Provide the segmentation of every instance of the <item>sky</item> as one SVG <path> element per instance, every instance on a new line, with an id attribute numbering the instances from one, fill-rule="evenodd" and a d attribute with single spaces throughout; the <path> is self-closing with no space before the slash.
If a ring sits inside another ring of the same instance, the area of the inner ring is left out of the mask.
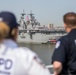
<path id="1" fill-rule="evenodd" d="M 54 24 L 54 26 L 62 26 L 63 24 L 63 15 L 68 12 L 76 12 L 76 0 L 0 0 L 0 11 L 9 11 L 13 12 L 16 16 L 18 21 L 19 21 L 21 14 L 23 12 L 23 8 L 25 12 L 27 14 L 31 13 L 30 12 L 31 9 L 32 11 L 34 14 L 34 15 L 36 18 L 40 23 L 42 25 Z"/>

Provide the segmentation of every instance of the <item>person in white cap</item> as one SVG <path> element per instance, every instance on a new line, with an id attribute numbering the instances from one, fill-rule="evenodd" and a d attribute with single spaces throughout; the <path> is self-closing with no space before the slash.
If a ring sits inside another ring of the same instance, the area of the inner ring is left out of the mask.
<path id="1" fill-rule="evenodd" d="M 22 47 L 18 47 L 17 43 L 16 42 L 18 30 L 18 22 L 17 24 L 16 19 L 13 13 L 9 12 L 1 12 L 0 15 L 0 43 L 1 41 L 0 46 L 0 75 L 51 75 L 49 71 L 42 62 L 39 58 L 36 53 L 35 53 L 29 49 L 25 47 L 24 48 Z"/>

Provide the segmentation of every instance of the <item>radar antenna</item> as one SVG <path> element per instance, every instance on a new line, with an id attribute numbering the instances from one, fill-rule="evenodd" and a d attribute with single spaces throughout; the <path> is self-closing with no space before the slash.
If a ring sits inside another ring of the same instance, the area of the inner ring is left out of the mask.
<path id="1" fill-rule="evenodd" d="M 21 17 L 19 23 L 20 21 L 20 24 L 24 30 L 25 29 L 27 28 L 26 23 L 24 20 L 24 16 L 26 15 L 24 11 L 24 9 L 22 13 L 21 12 Z"/>

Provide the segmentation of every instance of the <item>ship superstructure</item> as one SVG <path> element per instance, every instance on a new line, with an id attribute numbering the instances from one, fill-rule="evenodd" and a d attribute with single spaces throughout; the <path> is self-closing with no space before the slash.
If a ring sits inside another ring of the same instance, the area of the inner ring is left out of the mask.
<path id="1" fill-rule="evenodd" d="M 26 20 L 25 17 L 25 13 L 23 10 L 23 14 L 22 12 L 19 23 L 20 24 L 19 28 L 18 41 L 18 42 L 31 43 L 45 43 L 51 38 L 57 37 L 58 35 L 58 37 L 61 36 L 65 35 L 66 34 L 63 28 L 63 30 L 57 30 L 53 28 L 51 28 L 51 29 L 45 26 L 41 26 L 40 24 L 36 19 L 33 13 L 32 14 L 32 10 L 31 13 L 26 15 Z"/>

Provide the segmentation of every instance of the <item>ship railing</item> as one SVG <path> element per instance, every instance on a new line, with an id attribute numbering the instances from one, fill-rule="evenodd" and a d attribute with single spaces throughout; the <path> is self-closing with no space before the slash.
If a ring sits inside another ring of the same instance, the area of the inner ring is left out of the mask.
<path id="1" fill-rule="evenodd" d="M 47 65 L 46 68 L 48 68 L 51 74 L 52 75 L 54 75 L 53 65 Z"/>

